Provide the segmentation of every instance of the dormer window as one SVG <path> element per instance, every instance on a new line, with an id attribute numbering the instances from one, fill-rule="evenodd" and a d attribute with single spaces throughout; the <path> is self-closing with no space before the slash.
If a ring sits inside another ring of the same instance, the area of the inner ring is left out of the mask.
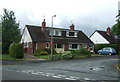
<path id="1" fill-rule="evenodd" d="M 75 32 L 69 32 L 69 36 L 75 36 Z"/>
<path id="2" fill-rule="evenodd" d="M 49 35 L 57 36 L 61 36 L 62 34 L 60 30 L 51 29 L 50 31 L 49 29 Z"/>
<path id="3" fill-rule="evenodd" d="M 69 31 L 71 32 L 67 31 L 66 34 L 67 37 L 77 37 L 77 32 L 75 31 Z"/>

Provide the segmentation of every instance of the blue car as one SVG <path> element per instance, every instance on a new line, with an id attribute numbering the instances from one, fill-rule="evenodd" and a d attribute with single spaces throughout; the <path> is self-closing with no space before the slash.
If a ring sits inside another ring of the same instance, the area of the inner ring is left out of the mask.
<path id="1" fill-rule="evenodd" d="M 101 50 L 98 50 L 98 54 L 108 54 L 109 55 L 116 54 L 116 50 L 114 48 L 108 47 L 104 47 L 106 48 L 102 48 Z"/>

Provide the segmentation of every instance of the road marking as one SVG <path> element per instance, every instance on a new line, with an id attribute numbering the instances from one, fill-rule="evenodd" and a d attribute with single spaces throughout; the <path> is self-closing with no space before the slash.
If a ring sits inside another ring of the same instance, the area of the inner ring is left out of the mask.
<path id="1" fill-rule="evenodd" d="M 79 77 L 70 76 L 70 78 L 77 79 L 79 79 Z"/>
<path id="2" fill-rule="evenodd" d="M 53 76 L 51 77 L 58 78 L 63 78 L 58 76 Z"/>
<path id="3" fill-rule="evenodd" d="M 53 75 L 55 74 L 49 73 L 45 73 L 48 75 Z"/>
<path id="4" fill-rule="evenodd" d="M 60 77 L 65 77 L 65 75 L 57 75 Z"/>
<path id="5" fill-rule="evenodd" d="M 40 73 L 44 73 L 42 72 L 37 72 Z"/>
<path id="6" fill-rule="evenodd" d="M 84 80 L 91 80 L 88 78 L 84 78 Z"/>
<path id="7" fill-rule="evenodd" d="M 37 75 L 39 73 L 35 72 L 31 72 L 31 74 L 33 74 Z"/>
<path id="8" fill-rule="evenodd" d="M 70 78 L 66 78 L 64 79 L 71 80 L 75 80 L 77 79 Z"/>
<path id="9" fill-rule="evenodd" d="M 29 73 L 26 71 L 21 71 L 21 72 L 25 73 Z"/>

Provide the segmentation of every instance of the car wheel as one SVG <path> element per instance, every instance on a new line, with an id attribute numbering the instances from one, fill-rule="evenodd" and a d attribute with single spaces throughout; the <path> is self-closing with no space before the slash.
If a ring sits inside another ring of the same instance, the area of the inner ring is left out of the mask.
<path id="1" fill-rule="evenodd" d="M 109 55 L 112 55 L 112 53 L 109 53 Z"/>
<path id="2" fill-rule="evenodd" d="M 100 55 L 102 53 L 99 52 L 98 54 Z"/>

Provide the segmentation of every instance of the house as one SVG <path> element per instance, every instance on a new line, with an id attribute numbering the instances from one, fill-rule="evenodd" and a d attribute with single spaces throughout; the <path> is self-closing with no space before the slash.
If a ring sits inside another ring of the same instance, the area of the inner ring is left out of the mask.
<path id="1" fill-rule="evenodd" d="M 109 27 L 105 30 L 107 31 L 103 31 L 97 30 L 90 36 L 90 40 L 95 44 L 116 44 L 117 42 L 117 41 L 114 37 L 114 35 L 110 32 L 110 28 Z"/>
<path id="2" fill-rule="evenodd" d="M 70 29 L 56 28 L 46 27 L 46 25 L 45 18 L 43 22 L 42 21 L 42 26 L 38 26 L 28 25 L 25 26 L 21 40 L 21 42 L 20 43 L 24 45 L 25 51 L 28 53 L 33 53 L 36 49 L 40 48 L 41 49 L 47 48 L 49 49 L 51 48 L 51 44 L 52 44 L 52 48 L 56 50 L 57 53 L 62 53 L 66 50 L 78 49 L 83 48 L 92 48 L 90 47 L 94 44 L 93 43 L 81 30 L 75 30 L 74 27 L 76 27 L 72 24 L 70 27 Z M 51 41 L 52 39 L 52 43 Z"/>

